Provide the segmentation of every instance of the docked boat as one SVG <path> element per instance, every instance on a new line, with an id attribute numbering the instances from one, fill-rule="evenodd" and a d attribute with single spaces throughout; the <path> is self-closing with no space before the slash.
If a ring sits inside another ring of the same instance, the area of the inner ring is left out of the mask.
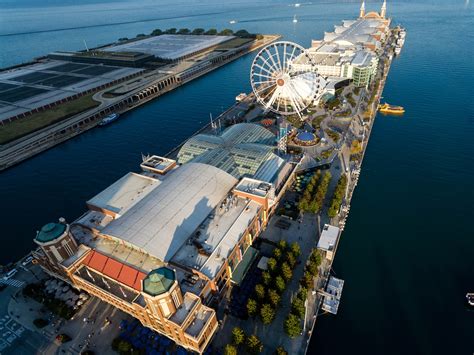
<path id="1" fill-rule="evenodd" d="M 117 113 L 112 113 L 104 118 L 99 124 L 99 126 L 104 126 L 118 119 L 120 115 Z"/>
<path id="2" fill-rule="evenodd" d="M 235 100 L 238 102 L 240 102 L 244 100 L 247 96 L 247 94 L 245 93 L 240 93 L 240 94 L 236 96 Z"/>
<path id="3" fill-rule="evenodd" d="M 474 293 L 467 293 L 466 295 L 466 299 L 468 303 L 471 307 L 474 307 Z"/>
<path id="4" fill-rule="evenodd" d="M 403 114 L 405 111 L 403 107 L 399 106 L 394 106 L 387 104 L 389 103 L 385 103 L 383 104 L 378 106 L 378 110 L 382 113 L 387 114 Z"/>

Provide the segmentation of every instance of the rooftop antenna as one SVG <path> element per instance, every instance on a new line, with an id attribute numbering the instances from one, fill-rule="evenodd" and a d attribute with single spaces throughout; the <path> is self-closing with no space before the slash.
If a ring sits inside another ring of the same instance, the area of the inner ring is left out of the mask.
<path id="1" fill-rule="evenodd" d="M 86 42 L 84 38 L 83 42 L 85 46 L 87 52 L 89 52 L 89 50 Z"/>

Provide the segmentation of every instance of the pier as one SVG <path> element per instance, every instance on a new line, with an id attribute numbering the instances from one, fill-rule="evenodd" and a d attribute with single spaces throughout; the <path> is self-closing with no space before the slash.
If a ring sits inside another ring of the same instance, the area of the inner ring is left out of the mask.
<path id="1" fill-rule="evenodd" d="M 34 132 L 16 140 L 0 146 L 0 171 L 8 168 L 20 162 L 55 146 L 88 130 L 97 126 L 102 119 L 112 113 L 124 114 L 131 110 L 147 103 L 189 82 L 223 66 L 228 63 L 279 38 L 278 35 L 267 35 L 260 39 L 247 43 L 232 49 L 228 49 L 219 54 L 212 55 L 197 65 L 187 66 L 180 63 L 174 71 L 159 69 L 136 75 L 128 81 L 103 89 L 92 96 L 99 104 L 96 108 L 83 112 Z"/>

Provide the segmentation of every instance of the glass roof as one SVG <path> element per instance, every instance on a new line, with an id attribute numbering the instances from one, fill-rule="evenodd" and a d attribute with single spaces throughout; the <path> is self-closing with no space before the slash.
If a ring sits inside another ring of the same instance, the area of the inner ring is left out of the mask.
<path id="1" fill-rule="evenodd" d="M 219 135 L 199 134 L 189 139 L 183 146 L 178 154 L 178 162 L 181 164 L 191 161 L 212 165 L 223 170 L 237 178 L 245 176 L 253 176 L 264 162 L 274 155 L 272 146 L 275 141 L 275 137 L 270 131 L 265 128 L 255 124 L 242 123 L 231 126 Z"/>

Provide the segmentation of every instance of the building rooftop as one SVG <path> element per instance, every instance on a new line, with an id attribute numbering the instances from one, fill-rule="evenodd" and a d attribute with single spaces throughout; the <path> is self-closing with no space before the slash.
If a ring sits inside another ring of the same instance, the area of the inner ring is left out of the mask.
<path id="1" fill-rule="evenodd" d="M 45 60 L 40 62 L 11 69 L 0 71 L 0 121 L 37 108 L 107 84 L 130 75 L 143 71 L 143 69 L 128 68 L 102 65 L 75 63 L 53 60 Z"/>
<path id="2" fill-rule="evenodd" d="M 216 206 L 221 202 L 236 183 L 236 179 L 222 170 L 209 165 L 194 163 L 190 163 L 182 166 L 165 176 L 163 182 L 130 208 L 123 216 L 110 222 L 101 232 L 106 235 L 125 242 L 165 262 L 169 261 L 176 252 Z"/>
<path id="3" fill-rule="evenodd" d="M 198 51 L 204 50 L 235 38 L 234 36 L 193 35 L 178 35 L 166 34 L 164 35 L 156 36 L 123 44 L 115 45 L 101 49 L 102 51 L 119 52 L 136 52 L 150 54 L 161 59 L 172 60 L 176 60 Z"/>
<path id="4" fill-rule="evenodd" d="M 44 225 L 38 233 L 35 238 L 38 242 L 45 243 L 52 241 L 57 238 L 61 236 L 65 231 L 67 227 L 65 224 L 61 223 L 49 223 L 45 225 Z"/>
<path id="5" fill-rule="evenodd" d="M 189 139 L 183 146 L 178 153 L 178 162 L 182 164 L 191 161 L 199 162 L 215 166 L 238 178 L 245 176 L 253 176 L 265 161 L 275 156 L 273 153 L 273 145 L 276 137 L 270 131 L 265 128 L 255 124 L 245 123 L 230 126 L 219 135 L 199 134 Z"/>
<path id="6" fill-rule="evenodd" d="M 317 248 L 328 251 L 333 251 L 336 245 L 338 237 L 339 237 L 340 229 L 337 227 L 326 224 L 325 224 L 319 240 L 317 246 Z"/>
<path id="7" fill-rule="evenodd" d="M 172 259 L 172 262 L 198 270 L 211 279 L 214 278 L 250 223 L 256 216 L 261 206 L 256 202 L 230 195 L 222 204 L 211 213 L 209 217 L 202 222 L 190 238 L 177 252 Z"/>
<path id="8" fill-rule="evenodd" d="M 130 172 L 99 193 L 91 199 L 87 201 L 87 205 L 95 207 L 101 210 L 106 210 L 118 216 L 122 215 L 131 207 L 139 201 L 151 191 L 159 185 L 162 181 L 143 175 Z"/>
<path id="9" fill-rule="evenodd" d="M 248 178 L 243 178 L 235 188 L 235 190 L 246 193 L 261 197 L 267 196 L 269 192 L 272 187 L 272 185 L 266 182 L 259 180 Z"/>

